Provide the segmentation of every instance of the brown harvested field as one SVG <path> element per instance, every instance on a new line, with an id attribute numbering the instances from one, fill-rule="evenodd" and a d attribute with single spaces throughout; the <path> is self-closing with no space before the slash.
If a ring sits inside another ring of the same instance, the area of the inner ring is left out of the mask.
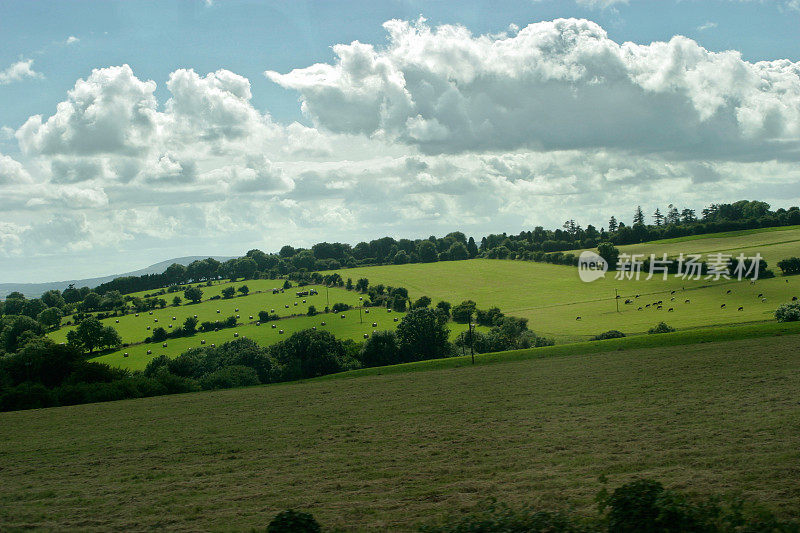
<path id="1" fill-rule="evenodd" d="M 325 526 L 363 529 L 388 527 L 404 529 L 468 507 L 489 496 L 513 504 L 530 503 L 551 507 L 572 505 L 590 514 L 601 473 L 615 486 L 637 475 L 655 478 L 669 486 L 700 494 L 737 491 L 790 517 L 800 516 L 800 334 L 779 337 L 557 357 L 490 365 L 330 380 L 0 414 L 0 530 L 31 527 L 85 530 L 169 528 L 175 530 L 263 528 L 277 511 L 290 507 L 309 509 Z"/>

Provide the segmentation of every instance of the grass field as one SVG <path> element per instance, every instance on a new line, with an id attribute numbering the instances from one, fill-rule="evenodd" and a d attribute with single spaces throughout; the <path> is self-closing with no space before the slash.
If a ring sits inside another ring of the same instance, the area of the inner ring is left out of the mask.
<path id="1" fill-rule="evenodd" d="M 800 254 L 800 226 L 789 226 L 785 227 L 763 228 L 681 237 L 647 242 L 641 244 L 621 246 L 620 250 L 625 253 L 661 254 L 666 253 L 670 256 L 677 256 L 681 253 L 697 253 L 706 254 L 719 252 L 737 255 L 741 252 L 747 256 L 754 255 L 757 251 L 768 262 L 768 266 L 777 272 L 777 262 L 782 259 Z"/>
<path id="2" fill-rule="evenodd" d="M 478 259 L 469 261 L 383 266 L 339 270 L 343 279 L 367 277 L 373 285 L 378 283 L 409 288 L 412 299 L 424 295 L 456 304 L 467 299 L 475 300 L 482 309 L 497 305 L 506 314 L 528 318 L 531 329 L 560 343 L 579 342 L 607 330 L 616 329 L 630 335 L 642 334 L 662 320 L 679 329 L 699 328 L 770 321 L 777 306 L 800 294 L 800 276 L 759 280 L 752 286 L 748 282 L 670 279 L 615 280 L 612 272 L 599 281 L 585 283 L 580 280 L 576 268 L 530 262 Z M 175 356 L 205 340 L 208 345 L 232 340 L 234 333 L 251 338 L 262 344 L 274 343 L 284 335 L 327 322 L 326 328 L 338 337 L 360 340 L 375 329 L 395 329 L 396 323 L 383 316 L 385 310 L 376 309 L 358 319 L 356 310 L 346 313 L 346 320 L 330 315 L 313 317 L 297 316 L 278 321 L 276 330 L 269 325 L 255 326 L 260 310 L 274 310 L 280 316 L 305 315 L 310 304 L 321 310 L 329 303 L 342 302 L 358 306 L 360 294 L 342 289 L 315 286 L 320 295 L 297 298 L 293 287 L 280 294 L 272 294 L 272 288 L 282 286 L 282 280 L 250 280 L 232 283 L 226 281 L 202 288 L 204 300 L 198 304 L 184 305 L 103 320 L 119 331 L 124 343 L 135 344 L 98 358 L 102 362 L 132 369 L 142 369 L 150 359 L 161 354 Z M 629 253 L 698 253 L 779 250 L 780 258 L 800 254 L 800 227 L 749 230 L 666 240 L 620 248 Z M 157 327 L 180 326 L 187 317 L 196 315 L 199 321 L 223 319 L 238 313 L 241 325 L 236 328 L 169 341 L 166 349 L 160 343 L 140 344 Z M 251 294 L 230 299 L 208 300 L 229 286 L 238 287 L 247 283 Z M 56 342 L 65 342 L 69 326 L 49 334 Z M 466 326 L 450 323 L 453 337 L 464 330 Z M 170 303 L 174 294 L 161 296 Z M 652 304 L 663 300 L 662 310 Z"/>
<path id="3" fill-rule="evenodd" d="M 341 276 L 367 277 L 371 283 L 401 284 L 408 288 L 413 298 L 428 294 L 434 301 L 445 299 L 454 303 L 471 298 L 482 308 L 497 306 L 507 314 L 528 318 L 530 328 L 539 334 L 555 338 L 557 342 L 574 342 L 613 328 L 631 334 L 642 333 L 662 320 L 676 328 L 688 328 L 772 320 L 775 308 L 800 293 L 800 277 L 780 277 L 756 281 L 755 286 L 745 282 L 731 281 L 683 280 L 674 276 L 664 282 L 659 276 L 649 280 L 615 280 L 612 274 L 591 283 L 582 283 L 574 267 L 508 260 L 475 259 L 468 261 L 371 267 L 341 270 Z M 664 302 L 661 310 L 650 304 L 660 300 Z M 621 296 L 618 313 L 615 288 Z M 635 303 L 628 305 L 622 303 L 629 298 Z M 758 294 L 763 294 L 767 302 L 760 301 Z"/>
<path id="4" fill-rule="evenodd" d="M 772 324 L 726 329 L 730 337 L 771 327 L 778 336 L 674 346 L 621 350 L 654 339 L 647 337 L 598 342 L 594 353 L 561 346 L 520 353 L 485 355 L 478 360 L 503 363 L 430 370 L 429 364 L 464 364 L 462 359 L 372 370 L 383 374 L 345 374 L 308 382 L 0 414 L 4 437 L 0 442 L 0 529 L 27 528 L 97 530 L 121 529 L 224 530 L 263 527 L 277 511 L 290 507 L 308 509 L 326 526 L 353 529 L 402 529 L 468 508 L 489 496 L 510 503 L 575 509 L 592 514 L 601 473 L 616 485 L 637 476 L 651 477 L 692 494 L 739 492 L 789 517 L 800 517 L 800 406 L 800 336 L 793 325 Z M 700 333 L 680 332 L 658 337 L 665 344 Z"/>

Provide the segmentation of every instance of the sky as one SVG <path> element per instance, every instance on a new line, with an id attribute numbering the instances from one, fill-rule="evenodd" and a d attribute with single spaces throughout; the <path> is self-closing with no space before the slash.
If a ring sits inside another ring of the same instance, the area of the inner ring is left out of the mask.
<path id="1" fill-rule="evenodd" d="M 113 274 L 186 255 L 241 255 L 253 248 L 276 252 L 282 245 L 307 246 L 320 241 L 355 243 L 384 236 L 419 238 L 460 230 L 472 236 L 529 230 L 538 225 L 553 228 L 572 218 L 582 225 L 605 226 L 612 215 L 627 223 L 639 204 L 648 214 L 669 204 L 700 210 L 707 204 L 757 198 L 779 208 L 800 203 L 800 0 L 597 0 L 316 2 L 194 1 L 166 2 L 0 1 L 0 282 L 42 282 Z"/>

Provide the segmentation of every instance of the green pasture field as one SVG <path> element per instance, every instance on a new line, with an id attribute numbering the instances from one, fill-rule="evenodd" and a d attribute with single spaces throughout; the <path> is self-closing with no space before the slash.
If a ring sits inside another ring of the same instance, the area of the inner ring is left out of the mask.
<path id="1" fill-rule="evenodd" d="M 213 286 L 218 291 L 227 286 L 239 287 L 246 284 L 252 290 L 248 296 L 237 295 L 230 299 L 208 300 L 213 294 L 206 295 L 204 288 L 203 300 L 197 304 L 188 303 L 184 300 L 180 306 L 174 307 L 169 305 L 163 309 L 156 309 L 141 313 L 109 318 L 102 320 L 103 324 L 113 326 L 120 334 L 124 343 L 134 343 L 141 342 L 152 334 L 152 330 L 160 326 L 168 330 L 171 323 L 175 327 L 181 326 L 186 318 L 196 315 L 199 322 L 221 320 L 233 315 L 239 315 L 241 323 L 258 322 L 258 311 L 273 311 L 282 318 L 292 315 L 306 315 L 309 306 L 314 305 L 319 312 L 323 311 L 328 300 L 331 305 L 338 302 L 346 303 L 352 306 L 359 305 L 361 295 L 355 292 L 337 288 L 326 289 L 322 286 L 308 286 L 301 288 L 286 289 L 284 293 L 272 294 L 271 288 L 279 283 L 273 280 L 249 280 L 245 282 L 225 283 Z M 75 326 L 65 326 L 49 335 L 55 342 L 64 342 L 68 331 Z M 320 294 L 312 296 L 297 297 L 295 292 L 311 288 L 318 290 Z M 183 291 L 163 296 L 170 304 L 175 294 L 183 297 Z"/>
<path id="2" fill-rule="evenodd" d="M 342 276 L 367 277 L 371 282 L 406 286 L 413 299 L 425 294 L 435 301 L 445 299 L 455 304 L 467 299 L 475 300 L 480 308 L 498 306 L 505 314 L 529 318 L 529 328 L 539 334 L 554 338 L 558 342 L 575 342 L 614 328 L 628 334 L 644 333 L 661 320 L 678 329 L 774 320 L 774 310 L 795 295 L 800 296 L 800 277 L 781 277 L 759 280 L 753 286 L 747 281 L 684 280 L 672 275 L 665 282 L 659 275 L 650 280 L 616 280 L 613 273 L 608 273 L 605 278 L 589 283 L 582 282 L 575 267 L 509 260 L 476 259 L 463 261 L 369 267 L 338 271 Z M 664 302 L 660 310 L 652 304 L 658 301 Z M 615 288 L 620 295 L 618 312 Z M 634 303 L 624 304 L 628 298 Z"/>
<path id="3" fill-rule="evenodd" d="M 0 413 L 0 485 L 0 529 L 117 530 L 147 529 L 190 530 L 262 530 L 276 512 L 288 508 L 308 510 L 327 528 L 401 530 L 470 509 L 484 499 L 594 514 L 599 475 L 607 476 L 612 487 L 637 477 L 656 478 L 669 487 L 699 495 L 735 493 L 760 502 L 785 517 L 800 518 L 800 486 L 796 482 L 800 460 L 800 336 L 796 324 L 769 324 L 725 328 L 714 334 L 700 330 L 479 356 L 475 367 L 462 358 L 364 370 L 302 382 L 28 411 Z M 642 347 L 657 340 L 666 346 Z"/>
<path id="4" fill-rule="evenodd" d="M 330 313 L 317 315 L 312 317 L 305 316 L 293 317 L 259 325 L 252 323 L 208 333 L 198 333 L 193 336 L 166 340 L 167 348 L 163 347 L 163 343 L 145 343 L 129 346 L 95 358 L 93 360 L 114 366 L 134 370 L 143 370 L 151 359 L 163 354 L 174 358 L 189 349 L 202 346 L 201 341 L 205 340 L 207 346 L 234 340 L 237 333 L 240 338 L 249 338 L 261 345 L 269 345 L 284 339 L 298 331 L 315 328 L 328 331 L 340 339 L 364 340 L 364 335 L 370 335 L 374 331 L 389 330 L 394 331 L 398 324 L 394 319 L 401 320 L 405 313 L 389 312 L 384 308 L 363 309 L 360 316 L 358 308 L 337 314 Z M 467 329 L 467 325 L 450 322 L 448 325 L 452 339 Z M 152 353 L 146 354 L 149 349 Z"/>
<path id="5" fill-rule="evenodd" d="M 777 262 L 788 257 L 800 256 L 800 226 L 789 226 L 785 227 L 764 228 L 689 236 L 645 242 L 646 243 L 619 246 L 620 253 L 655 254 L 660 258 L 665 252 L 670 257 L 676 257 L 680 254 L 700 253 L 704 255 L 714 253 L 726 253 L 735 256 L 741 253 L 748 257 L 759 253 L 768 262 L 768 267 L 778 273 Z"/>
<path id="6" fill-rule="evenodd" d="M 646 281 L 646 273 L 638 280 L 616 280 L 613 272 L 592 283 L 581 282 L 575 267 L 520 261 L 478 259 L 465 261 L 368 267 L 338 270 L 343 279 L 367 277 L 372 283 L 407 287 L 413 300 L 425 294 L 435 302 L 445 300 L 455 304 L 467 299 L 475 300 L 480 308 L 497 306 L 506 314 L 528 318 L 530 329 L 559 343 L 579 342 L 613 328 L 629 335 L 642 334 L 662 320 L 679 329 L 754 323 L 774 320 L 774 309 L 794 296 L 800 297 L 800 276 L 757 280 L 755 284 L 733 280 L 685 280 L 672 275 L 665 281 L 658 276 Z M 102 361 L 132 369 L 142 369 L 152 357 L 163 353 L 173 357 L 204 340 L 209 344 L 231 340 L 235 332 L 265 344 L 280 340 L 279 333 L 268 326 L 255 326 L 259 311 L 274 309 L 279 316 L 305 315 L 310 304 L 324 310 L 327 301 L 359 305 L 360 294 L 342 289 L 314 286 L 321 294 L 297 299 L 295 287 L 273 296 L 272 289 L 282 286 L 283 280 L 248 280 L 232 283 L 225 281 L 202 288 L 204 300 L 199 304 L 184 304 L 176 307 L 103 320 L 119 331 L 124 343 L 140 343 L 158 326 L 181 325 L 186 317 L 197 315 L 199 321 L 222 319 L 239 313 L 242 325 L 234 329 L 168 341 L 167 350 L 159 344 L 130 346 L 102 357 Z M 736 254 L 740 249 L 749 255 L 756 247 L 780 251 L 781 258 L 800 254 L 800 227 L 749 230 L 689 237 L 621 247 L 624 251 L 640 253 L 707 253 L 723 250 Z M 371 323 L 358 324 L 349 320 L 302 317 L 279 321 L 278 326 L 286 334 L 327 321 L 331 332 L 342 338 L 363 339 L 363 334 L 372 332 Z M 229 299 L 207 300 L 229 286 L 237 288 L 246 283 L 251 291 L 250 296 Z M 71 325 L 49 334 L 56 342 L 64 342 Z M 169 304 L 175 295 L 183 296 L 183 291 L 162 296 Z M 465 327 L 450 323 L 455 335 Z M 652 304 L 662 300 L 661 309 Z"/>

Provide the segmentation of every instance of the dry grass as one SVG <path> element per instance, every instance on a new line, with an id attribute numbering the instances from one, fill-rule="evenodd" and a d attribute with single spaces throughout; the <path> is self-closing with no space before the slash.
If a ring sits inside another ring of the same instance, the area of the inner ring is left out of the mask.
<path id="1" fill-rule="evenodd" d="M 511 503 L 568 506 L 590 513 L 599 475 L 606 473 L 614 485 L 638 475 L 656 478 L 671 486 L 699 494 L 738 491 L 789 516 L 800 517 L 800 335 L 557 357 L 492 365 L 300 383 L 0 414 L 0 529 L 31 527 L 88 530 L 167 528 L 178 530 L 263 528 L 276 511 L 293 506 L 310 510 L 328 527 L 404 529 L 468 507 L 489 496 Z"/>

